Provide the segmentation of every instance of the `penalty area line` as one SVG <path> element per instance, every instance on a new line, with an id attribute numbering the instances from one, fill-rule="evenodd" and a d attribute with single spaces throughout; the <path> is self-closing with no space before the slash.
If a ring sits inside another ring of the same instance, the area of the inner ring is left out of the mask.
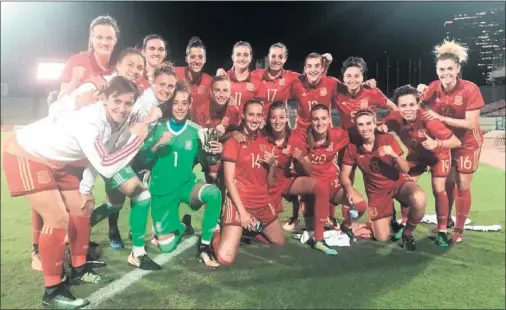
<path id="1" fill-rule="evenodd" d="M 121 293 L 131 285 L 138 281 L 143 277 L 153 272 L 152 270 L 147 270 L 135 269 L 117 280 L 98 290 L 91 294 L 88 298 L 90 304 L 82 309 L 94 309 L 104 302 Z M 198 242 L 198 236 L 192 236 L 181 243 L 178 246 L 172 253 L 166 254 L 161 254 L 152 259 L 161 266 L 167 263 L 175 257 L 194 245 Z M 156 272 L 163 272 L 163 268 L 162 270 Z"/>

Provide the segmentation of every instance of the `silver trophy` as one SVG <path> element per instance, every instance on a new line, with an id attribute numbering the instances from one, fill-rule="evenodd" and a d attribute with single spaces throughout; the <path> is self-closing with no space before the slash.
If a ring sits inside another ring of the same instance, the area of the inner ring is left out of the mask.
<path id="1" fill-rule="evenodd" d="M 214 165 L 219 162 L 220 154 L 213 154 L 211 151 L 212 147 L 210 143 L 211 141 L 215 141 L 218 142 L 222 135 L 220 132 L 213 128 L 202 128 L 199 132 L 199 136 L 202 143 L 202 147 L 205 152 L 206 152 L 206 156 L 207 164 L 210 166 Z"/>

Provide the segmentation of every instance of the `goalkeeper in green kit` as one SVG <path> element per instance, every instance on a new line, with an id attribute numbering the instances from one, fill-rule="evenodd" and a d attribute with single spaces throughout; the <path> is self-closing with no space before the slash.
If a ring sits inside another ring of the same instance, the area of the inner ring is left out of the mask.
<path id="1" fill-rule="evenodd" d="M 139 158 L 145 164 L 152 163 L 149 190 L 151 194 L 151 212 L 160 250 L 164 253 L 169 253 L 175 250 L 186 228 L 179 218 L 179 206 L 181 202 L 187 203 L 194 211 L 205 205 L 205 209 L 202 222 L 202 233 L 197 258 L 201 262 L 210 268 L 217 268 L 219 264 L 211 247 L 211 239 L 218 222 L 221 211 L 221 204 L 222 198 L 220 190 L 215 185 L 207 184 L 197 178 L 193 171 L 196 162 L 200 162 L 203 167 L 207 166 L 205 153 L 202 149 L 202 143 L 200 137 L 201 127 L 187 119 L 191 106 L 191 94 L 189 88 L 183 82 L 178 82 L 172 97 L 165 106 L 163 114 L 151 137 L 147 139 L 139 154 Z M 211 141 L 212 153 L 219 154 L 222 150 L 222 144 L 216 141 Z"/>

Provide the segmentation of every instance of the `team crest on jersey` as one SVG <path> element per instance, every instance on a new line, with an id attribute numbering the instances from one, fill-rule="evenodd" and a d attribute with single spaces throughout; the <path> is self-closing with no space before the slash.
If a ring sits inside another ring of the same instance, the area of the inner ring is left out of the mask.
<path id="1" fill-rule="evenodd" d="M 362 99 L 360 102 L 360 109 L 367 109 L 368 107 L 368 100 L 366 99 Z"/>
<path id="2" fill-rule="evenodd" d="M 284 86 L 286 83 L 285 79 L 283 78 L 282 77 L 279 81 L 279 85 L 282 86 Z"/>
<path id="3" fill-rule="evenodd" d="M 327 94 L 327 89 L 326 87 L 322 87 L 320 90 L 320 96 L 326 96 Z"/>
<path id="4" fill-rule="evenodd" d="M 250 82 L 246 83 L 246 89 L 249 91 L 254 91 L 254 87 L 255 88 L 253 83 L 248 83 Z"/>
<path id="5" fill-rule="evenodd" d="M 187 150 L 191 150 L 192 148 L 192 140 L 186 140 L 185 143 L 185 149 Z"/>
<path id="6" fill-rule="evenodd" d="M 331 152 L 333 149 L 333 142 L 330 142 L 329 146 L 326 148 L 326 152 L 327 151 Z"/>
<path id="7" fill-rule="evenodd" d="M 455 99 L 454 104 L 457 105 L 462 105 L 463 103 L 463 97 L 461 96 L 456 96 Z"/>
<path id="8" fill-rule="evenodd" d="M 205 91 L 205 87 L 203 86 L 199 86 L 197 91 L 199 95 L 203 95 Z"/>
<path id="9" fill-rule="evenodd" d="M 51 178 L 48 172 L 49 171 L 43 170 L 37 172 L 37 180 L 39 184 L 46 184 L 51 182 Z"/>
<path id="10" fill-rule="evenodd" d="M 264 144 L 260 144 L 259 147 L 261 151 L 265 152 L 266 150 L 266 146 Z"/>

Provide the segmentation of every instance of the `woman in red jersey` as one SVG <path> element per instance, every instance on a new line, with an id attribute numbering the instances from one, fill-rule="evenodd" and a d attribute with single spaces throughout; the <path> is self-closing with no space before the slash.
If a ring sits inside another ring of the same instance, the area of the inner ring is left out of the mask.
<path id="1" fill-rule="evenodd" d="M 260 84 L 260 79 L 252 75 L 249 69 L 252 59 L 252 53 L 253 53 L 251 45 L 247 42 L 243 41 L 239 41 L 233 46 L 232 55 L 233 67 L 225 73 L 223 69 L 219 69 L 217 75 L 225 74 L 230 80 L 232 84 L 231 88 L 232 97 L 239 108 L 242 109 L 243 103 L 256 97 Z"/>
<path id="2" fill-rule="evenodd" d="M 310 204 L 306 214 L 307 224 L 311 224 L 310 218 L 314 217 L 313 225 L 314 229 L 314 242 L 313 247 L 329 255 L 337 255 L 337 251 L 331 248 L 325 243 L 323 234 L 325 221 L 328 216 L 329 204 L 344 202 L 342 193 L 335 181 L 338 173 L 333 160 L 338 149 L 345 146 L 348 140 L 345 132 L 340 129 L 330 128 L 330 114 L 324 105 L 316 105 L 311 112 L 312 129 L 308 130 L 310 136 L 307 140 L 305 134 L 303 138 L 298 135 L 294 135 L 288 127 L 288 110 L 282 102 L 275 102 L 270 106 L 266 125 L 264 130 L 269 143 L 274 146 L 274 154 L 278 164 L 269 170 L 270 182 L 269 192 L 272 200 L 278 210 L 282 210 L 282 197 L 287 197 L 295 195 L 308 195 Z M 355 201 L 363 213 L 366 208 L 365 203 L 358 193 L 354 193 Z M 297 169 L 300 173 L 292 172 L 290 168 L 292 162 Z"/>
<path id="3" fill-rule="evenodd" d="M 349 204 L 353 202 L 359 218 L 366 210 L 367 206 L 364 200 L 358 192 L 350 189 L 348 198 L 345 195 L 344 190 L 339 181 L 339 169 L 336 163 L 337 155 L 339 151 L 345 148 L 349 141 L 347 132 L 340 128 L 332 128 L 329 108 L 321 104 L 317 104 L 311 108 L 310 116 L 311 120 L 311 127 L 307 128 L 307 133 L 304 139 L 312 169 L 311 177 L 328 184 L 330 193 L 329 197 L 330 209 L 325 213 L 326 217 L 333 215 L 329 213 L 334 211 L 337 204 L 343 204 L 343 211 L 344 221 L 341 225 L 341 230 L 347 234 L 354 241 L 352 230 L 352 219 L 349 215 Z M 313 204 L 311 199 L 303 199 L 308 200 L 310 206 Z M 305 216 L 308 217 L 308 209 Z"/>
<path id="4" fill-rule="evenodd" d="M 112 53 L 119 37 L 119 29 L 116 20 L 109 16 L 99 16 L 92 21 L 90 25 L 90 35 L 88 43 L 88 51 L 78 53 L 70 57 L 66 63 L 60 79 L 61 81 L 60 96 L 68 94 L 80 85 L 86 80 L 96 75 L 103 75 L 110 71 L 109 65 Z"/>
<path id="5" fill-rule="evenodd" d="M 394 100 L 399 110 L 391 113 L 383 121 L 389 131 L 395 131 L 408 150 L 407 160 L 410 166 L 409 175 L 416 182 L 423 173 L 430 167 L 433 193 L 435 197 L 435 205 L 438 222 L 438 235 L 435 243 L 442 247 L 448 247 L 447 233 L 448 211 L 449 213 L 448 198 L 445 191 L 445 182 L 450 170 L 450 162 L 451 158 L 450 149 L 461 147 L 461 142 L 443 123 L 436 119 L 429 119 L 424 116 L 426 110 L 420 108 L 420 99 L 417 89 L 409 85 L 404 85 L 394 91 Z M 400 238 L 401 230 L 396 234 L 396 238 Z"/>
<path id="6" fill-rule="evenodd" d="M 190 86 L 193 100 L 192 105 L 192 109 L 199 107 L 209 100 L 210 94 L 211 81 L 212 77 L 208 74 L 202 71 L 206 61 L 206 48 L 203 42 L 197 37 L 192 37 L 189 42 L 186 49 L 186 61 L 188 65 L 187 67 L 176 67 L 176 71 L 178 79 L 186 81 Z"/>
<path id="7" fill-rule="evenodd" d="M 146 60 L 146 65 L 144 75 L 139 78 L 137 84 L 141 92 L 146 89 L 150 86 L 149 82 L 149 78 L 152 74 L 156 67 L 163 63 L 165 61 L 167 54 L 167 42 L 159 35 L 155 34 L 151 34 L 146 36 L 143 40 L 142 53 Z"/>
<path id="8" fill-rule="evenodd" d="M 241 118 L 241 114 L 239 109 L 231 95 L 231 83 L 226 76 L 221 75 L 212 78 L 211 87 L 211 95 L 210 99 L 199 107 L 192 109 L 192 120 L 203 128 L 215 128 L 222 136 L 230 125 L 239 125 Z M 220 165 L 220 161 L 214 162 L 220 158 L 213 158 L 214 156 L 210 154 L 209 171 L 206 172 L 207 182 L 216 181 Z M 221 143 L 217 141 L 210 141 L 211 151 L 214 154 L 220 154 L 222 151 Z"/>
<path id="9" fill-rule="evenodd" d="M 277 42 L 270 46 L 268 58 L 269 60 L 269 67 L 265 69 L 257 69 L 252 72 L 252 75 L 261 80 L 260 86 L 257 92 L 257 97 L 262 99 L 266 110 L 273 101 L 280 101 L 286 104 L 291 95 L 291 88 L 292 84 L 300 75 L 299 73 L 284 69 L 284 64 L 286 63 L 288 55 L 288 49 L 283 43 Z M 324 58 L 325 72 L 328 68 L 328 67 L 332 61 L 332 56 L 327 53 L 322 56 Z"/>
<path id="10" fill-rule="evenodd" d="M 106 75 L 96 75 L 84 81 L 84 82 L 71 92 L 61 97 L 56 101 L 50 104 L 49 109 L 49 115 L 55 115 L 65 111 L 74 110 L 86 105 L 96 103 L 100 98 L 100 90 L 107 86 L 107 83 L 112 80 L 114 76 L 122 76 L 134 82 L 135 82 L 142 76 L 145 66 L 145 60 L 140 51 L 132 48 L 125 48 L 120 54 L 113 73 Z"/>
<path id="11" fill-rule="evenodd" d="M 438 119 L 451 129 L 455 136 L 462 141 L 462 146 L 452 150 L 452 168 L 446 183 L 446 190 L 450 203 L 450 211 L 454 198 L 456 209 L 456 221 L 454 230 L 452 234 L 452 242 L 459 243 L 463 241 L 463 232 L 465 221 L 471 207 L 471 193 L 470 189 L 473 176 L 479 165 L 479 159 L 483 142 L 483 133 L 478 124 L 480 110 L 484 105 L 484 100 L 477 85 L 469 81 L 460 78 L 461 65 L 466 63 L 468 56 L 466 48 L 456 42 L 445 40 L 442 44 L 435 47 L 434 51 L 436 58 L 436 70 L 439 80 L 431 83 L 428 87 L 422 84 L 418 86 L 418 90 L 422 92 L 422 101 L 432 105 L 432 110 L 425 111 L 425 116 L 429 119 Z M 457 188 L 455 196 L 455 183 Z"/>
<path id="12" fill-rule="evenodd" d="M 374 113 L 366 108 L 355 113 L 353 120 L 359 137 L 348 145 L 345 151 L 341 168 L 340 181 L 348 196 L 353 190 L 351 175 L 353 166 L 357 165 L 363 174 L 364 184 L 369 204 L 368 212 L 374 236 L 377 241 L 387 241 L 390 234 L 390 219 L 393 213 L 393 198 L 407 205 L 410 209 L 407 224 L 403 232 L 402 238 L 404 247 L 408 252 L 417 249 L 412 233 L 416 226 L 423 217 L 426 204 L 426 197 L 424 192 L 416 183 L 411 181 L 407 173 L 409 169 L 409 163 L 402 156 L 403 152 L 396 140 L 393 136 L 387 133 L 376 133 L 376 119 Z"/>
<path id="13" fill-rule="evenodd" d="M 213 248 L 220 264 L 232 264 L 238 252 L 239 246 L 244 229 L 260 232 L 275 246 L 283 246 L 285 242 L 284 233 L 276 211 L 270 200 L 267 183 L 268 166 L 275 164 L 275 159 L 272 155 L 273 148 L 264 137 L 257 135 L 264 118 L 262 101 L 250 100 L 243 105 L 243 121 L 239 129 L 247 138 L 246 143 L 240 143 L 230 137 L 225 143 L 222 155 L 225 184 L 228 194 L 222 213 L 222 229 L 214 232 L 213 241 Z"/>
<path id="14" fill-rule="evenodd" d="M 309 116 L 312 106 L 318 104 L 322 104 L 331 109 L 331 103 L 336 105 L 334 93 L 335 95 L 338 85 L 342 83 L 336 78 L 325 75 L 325 64 L 326 60 L 320 55 L 316 53 L 311 53 L 306 57 L 304 67 L 304 74 L 297 78 L 292 85 L 291 92 L 291 96 L 297 100 L 297 113 L 295 134 L 297 134 L 304 138 L 308 127 L 312 124 Z M 289 231 L 294 230 L 298 222 L 298 205 L 294 203 L 293 213 L 289 220 L 285 224 L 284 228 Z M 363 79 L 358 83 L 368 92 L 375 93 L 379 91 L 375 89 L 375 80 L 369 80 L 364 83 Z M 331 211 L 329 224 L 336 225 L 335 218 L 335 211 Z"/>

